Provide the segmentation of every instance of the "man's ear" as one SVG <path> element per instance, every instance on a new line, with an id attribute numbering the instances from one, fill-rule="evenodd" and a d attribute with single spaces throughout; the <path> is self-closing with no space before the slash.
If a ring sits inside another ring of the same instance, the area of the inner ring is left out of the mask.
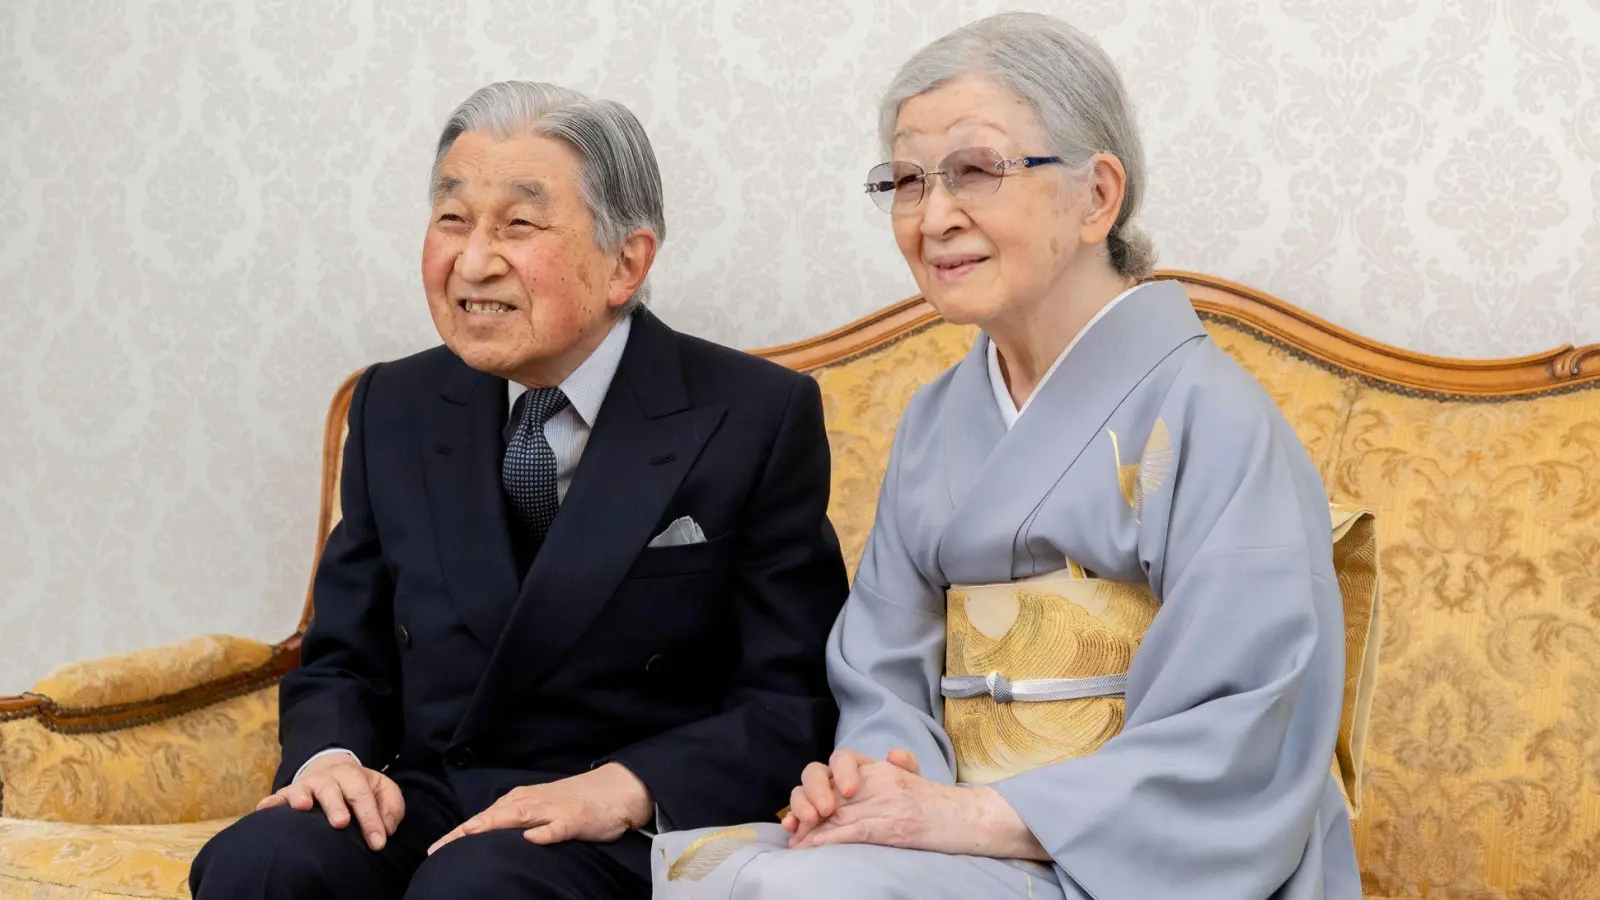
<path id="1" fill-rule="evenodd" d="M 622 306 L 637 292 L 651 269 L 659 244 L 656 234 L 646 229 L 637 229 L 625 239 L 614 255 L 614 265 L 608 287 L 607 304 L 614 308 Z"/>

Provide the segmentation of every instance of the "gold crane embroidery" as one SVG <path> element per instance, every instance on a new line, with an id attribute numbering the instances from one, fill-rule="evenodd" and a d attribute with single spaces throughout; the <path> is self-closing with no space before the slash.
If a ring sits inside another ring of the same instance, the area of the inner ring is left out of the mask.
<path id="1" fill-rule="evenodd" d="M 1169 430 L 1163 419 L 1157 418 L 1140 458 L 1136 463 L 1123 464 L 1118 438 L 1114 430 L 1105 429 L 1112 443 L 1119 490 L 1137 518 L 1142 511 L 1145 499 L 1158 491 L 1174 469 L 1175 454 Z"/>

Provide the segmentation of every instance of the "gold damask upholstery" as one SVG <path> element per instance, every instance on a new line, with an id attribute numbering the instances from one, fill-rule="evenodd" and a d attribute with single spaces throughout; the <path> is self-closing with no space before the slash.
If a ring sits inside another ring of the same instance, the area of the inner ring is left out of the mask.
<path id="1" fill-rule="evenodd" d="M 1600 389 L 1511 402 L 1456 403 L 1414 398 L 1353 383 L 1334 463 L 1325 474 L 1334 497 L 1358 499 L 1378 510 L 1385 628 L 1367 759 L 1367 819 L 1356 832 L 1368 890 L 1401 896 L 1431 889 L 1433 897 L 1600 898 Z"/>
<path id="2" fill-rule="evenodd" d="M 37 714 L 0 722 L 0 813 L 9 818 L 92 824 L 167 824 L 237 816 L 249 810 L 268 791 L 278 759 L 276 685 L 267 685 L 220 702 L 157 721 L 112 729 L 65 732 Z M 34 689 L 63 709 L 106 708 L 179 693 L 218 676 L 257 669 L 271 659 L 272 647 L 242 638 L 201 637 L 178 644 L 107 658 L 94 665 L 72 664 L 44 677 Z"/>
<path id="3" fill-rule="evenodd" d="M 1368 900 L 1553 900 L 1600 895 L 1600 635 L 1600 386 L 1500 400 L 1446 399 L 1407 392 L 1308 358 L 1230 320 L 1212 319 L 1211 335 L 1260 379 L 1304 440 L 1336 504 L 1376 511 L 1382 582 L 1380 663 L 1369 721 L 1357 846 Z M 277 760 L 275 686 L 255 676 L 271 648 L 235 639 L 205 640 L 64 668 L 38 685 L 62 717 L 0 704 L 0 837 L 0 898 L 185 897 L 188 861 L 205 840 L 263 795 Z M 896 422 L 914 391 L 962 357 L 974 330 L 935 323 L 814 370 L 822 389 L 834 464 L 830 510 L 852 574 L 865 546 Z M 119 720 L 88 730 L 65 727 L 72 711 L 116 710 L 220 680 L 240 689 L 169 715 Z M 347 382 L 330 413 L 321 537 L 337 518 L 337 465 Z"/>
<path id="4" fill-rule="evenodd" d="M 114 707 L 171 695 L 267 664 L 273 655 L 273 647 L 257 641 L 230 636 L 212 635 L 188 639 L 174 644 L 101 658 L 93 661 L 68 663 L 46 675 L 35 684 L 32 692 L 49 698 L 59 707 L 78 709 Z"/>
<path id="5" fill-rule="evenodd" d="M 268 666 L 275 652 L 271 646 L 241 638 L 213 636 L 62 667 L 39 681 L 32 692 L 50 699 L 50 708 L 0 717 L 0 898 L 135 897 L 186 897 L 189 862 L 208 837 L 248 810 L 268 791 L 278 759 L 276 684 L 253 684 L 248 676 Z M 165 698 L 182 698 L 188 691 L 232 678 L 241 679 L 238 693 L 193 710 L 176 703 L 173 715 L 140 717 L 108 726 L 93 713 L 114 712 Z"/>
<path id="6" fill-rule="evenodd" d="M 230 819 L 155 826 L 119 825 L 84 825 L 0 819 L 0 897 L 9 900 L 124 900 L 128 898 L 188 898 L 187 878 L 192 860 L 207 840 L 234 820 Z"/>
<path id="7" fill-rule="evenodd" d="M 813 373 L 821 388 L 832 459 L 829 516 L 838 534 L 850 576 L 854 576 L 876 513 L 877 499 L 899 417 L 918 388 L 934 379 L 963 356 L 978 333 L 976 329 L 940 323 L 872 353 Z"/>

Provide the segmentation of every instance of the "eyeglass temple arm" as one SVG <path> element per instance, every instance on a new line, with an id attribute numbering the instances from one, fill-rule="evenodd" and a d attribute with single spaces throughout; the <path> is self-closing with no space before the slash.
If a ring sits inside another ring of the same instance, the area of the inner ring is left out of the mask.
<path id="1" fill-rule="evenodd" d="M 1026 156 L 1015 160 L 1017 167 L 1022 168 L 1030 168 L 1042 165 L 1055 164 L 1065 164 L 1065 159 L 1060 156 Z"/>

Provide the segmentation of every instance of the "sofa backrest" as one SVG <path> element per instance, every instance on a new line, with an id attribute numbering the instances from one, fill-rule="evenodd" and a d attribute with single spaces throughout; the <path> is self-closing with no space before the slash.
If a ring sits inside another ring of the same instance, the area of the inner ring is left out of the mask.
<path id="1" fill-rule="evenodd" d="M 1426 357 L 1375 344 L 1248 288 L 1189 273 L 1161 273 L 1184 282 L 1215 339 L 1265 385 L 1305 442 L 1334 503 L 1376 511 L 1380 548 L 1383 632 L 1356 843 L 1367 897 L 1555 898 L 1600 896 L 1600 345 L 1487 363 Z M 852 574 L 872 525 L 879 488 L 898 418 L 916 389 L 962 358 L 976 331 L 944 323 L 924 304 L 914 299 L 812 340 L 762 352 L 816 377 L 822 389 L 833 456 L 831 515 Z M 337 517 L 338 457 L 352 380 L 342 388 L 329 415 L 320 542 Z"/>

